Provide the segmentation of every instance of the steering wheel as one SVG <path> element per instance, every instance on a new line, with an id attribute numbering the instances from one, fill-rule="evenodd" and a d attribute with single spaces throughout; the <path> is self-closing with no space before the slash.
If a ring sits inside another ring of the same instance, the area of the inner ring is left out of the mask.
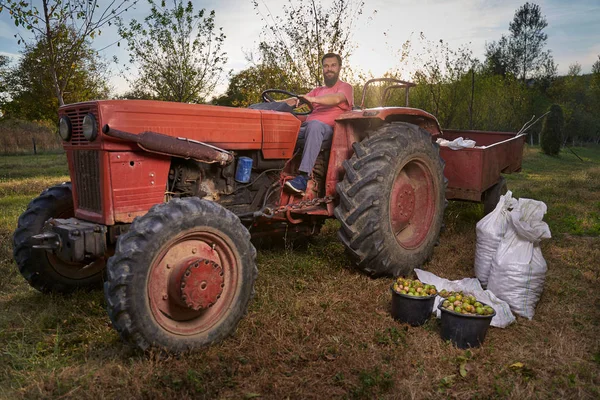
<path id="1" fill-rule="evenodd" d="M 313 110 L 312 103 L 307 100 L 302 96 L 284 90 L 276 89 L 267 89 L 260 94 L 264 102 L 277 102 L 268 93 L 275 93 L 284 94 L 290 97 L 294 97 L 300 100 L 300 105 L 306 105 L 309 109 L 309 111 L 303 112 L 292 112 L 296 115 L 306 115 L 310 114 Z"/>

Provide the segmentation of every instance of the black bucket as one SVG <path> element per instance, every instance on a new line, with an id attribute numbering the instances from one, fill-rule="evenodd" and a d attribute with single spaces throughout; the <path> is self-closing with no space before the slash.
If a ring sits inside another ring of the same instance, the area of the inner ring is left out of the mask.
<path id="1" fill-rule="evenodd" d="M 435 301 L 436 295 L 433 295 L 425 297 L 417 297 L 398 293 L 392 288 L 392 302 L 391 313 L 393 318 L 402 322 L 408 323 L 413 326 L 418 326 L 424 324 L 431 315 Z"/>
<path id="2" fill-rule="evenodd" d="M 460 314 L 446 309 L 442 307 L 443 300 L 437 305 L 441 312 L 441 337 L 445 340 L 450 340 L 453 344 L 459 348 L 464 349 L 471 347 L 479 347 L 483 342 L 492 319 L 496 314 L 495 310 L 491 315 L 472 315 Z"/>

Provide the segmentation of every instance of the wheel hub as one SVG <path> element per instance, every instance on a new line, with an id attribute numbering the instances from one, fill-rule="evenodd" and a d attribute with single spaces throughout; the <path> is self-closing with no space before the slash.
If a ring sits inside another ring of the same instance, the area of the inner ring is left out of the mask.
<path id="1" fill-rule="evenodd" d="M 393 224 L 398 233 L 410 220 L 414 213 L 415 207 L 415 193 L 413 188 L 409 185 L 405 185 L 395 193 L 396 201 L 396 208 L 392 208 L 392 219 L 394 222 Z"/>
<path id="2" fill-rule="evenodd" d="M 436 207 L 435 188 L 431 172 L 426 163 L 418 159 L 414 159 L 405 164 L 394 180 L 391 191 L 391 196 L 389 206 L 391 228 L 399 245 L 406 249 L 413 249 L 419 247 L 428 234 Z"/>
<path id="3" fill-rule="evenodd" d="M 169 281 L 169 293 L 170 297 L 183 307 L 196 311 L 207 309 L 217 302 L 223 292 L 224 284 L 224 276 L 222 267 L 214 261 L 202 258 L 197 258 L 183 263 L 179 266 L 173 272 Z"/>

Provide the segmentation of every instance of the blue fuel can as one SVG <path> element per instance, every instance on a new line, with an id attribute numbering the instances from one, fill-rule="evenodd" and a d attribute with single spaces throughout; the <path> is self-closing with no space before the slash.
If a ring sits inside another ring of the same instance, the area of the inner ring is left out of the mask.
<path id="1" fill-rule="evenodd" d="M 242 183 L 248 183 L 250 180 L 253 161 L 251 158 L 242 156 L 238 158 L 238 162 L 235 177 L 235 181 Z"/>

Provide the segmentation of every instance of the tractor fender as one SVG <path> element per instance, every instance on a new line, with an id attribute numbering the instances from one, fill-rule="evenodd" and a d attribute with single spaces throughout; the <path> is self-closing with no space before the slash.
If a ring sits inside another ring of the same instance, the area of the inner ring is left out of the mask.
<path id="1" fill-rule="evenodd" d="M 342 124 L 347 123 L 357 126 L 364 126 L 368 129 L 375 129 L 386 123 L 397 122 L 406 122 L 420 127 L 426 130 L 433 136 L 442 135 L 443 133 L 440 125 L 436 117 L 429 113 L 420 109 L 405 107 L 381 107 L 379 108 L 372 108 L 360 110 L 352 110 L 341 115 L 336 121 Z"/>

